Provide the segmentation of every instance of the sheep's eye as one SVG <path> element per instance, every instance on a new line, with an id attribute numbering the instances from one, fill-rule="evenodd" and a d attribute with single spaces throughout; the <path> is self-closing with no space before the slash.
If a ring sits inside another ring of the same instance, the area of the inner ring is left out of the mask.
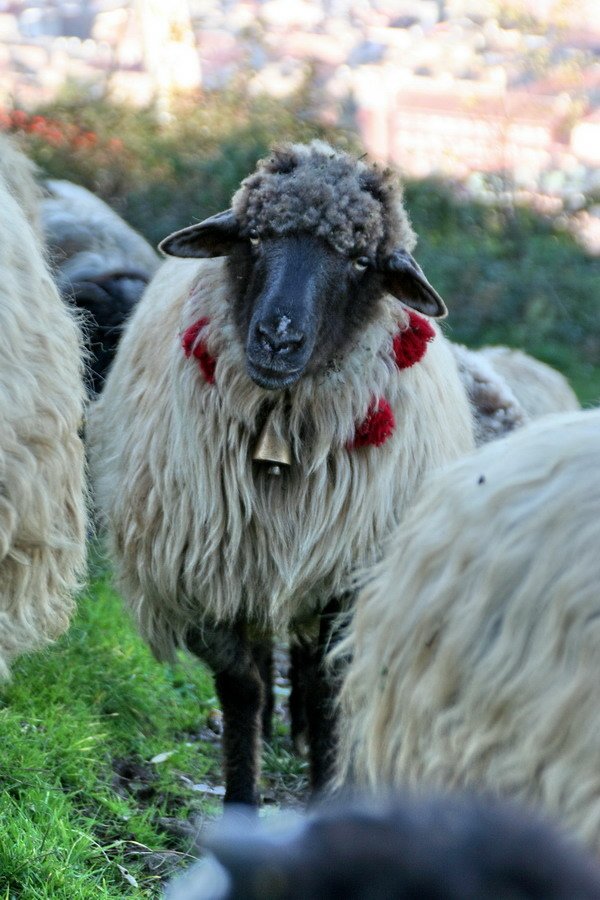
<path id="1" fill-rule="evenodd" d="M 260 243 L 260 237 L 258 231 L 255 229 L 251 229 L 249 232 L 249 238 L 251 245 L 256 246 Z"/>
<path id="2" fill-rule="evenodd" d="M 370 261 L 368 257 L 362 256 L 353 260 L 352 264 L 355 271 L 360 272 L 364 272 L 368 268 Z"/>

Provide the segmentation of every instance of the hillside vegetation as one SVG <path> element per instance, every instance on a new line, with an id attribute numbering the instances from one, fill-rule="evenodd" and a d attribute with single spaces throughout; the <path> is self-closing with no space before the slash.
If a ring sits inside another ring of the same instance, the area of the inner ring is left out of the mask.
<path id="1" fill-rule="evenodd" d="M 356 135 L 314 124 L 304 113 L 310 99 L 300 93 L 285 104 L 265 97 L 252 98 L 241 89 L 180 101 L 167 121 L 160 122 L 154 111 L 80 100 L 76 94 L 31 116 L 18 111 L 0 117 L 0 125 L 23 134 L 27 149 L 49 176 L 72 179 L 99 193 L 154 244 L 171 232 L 226 207 L 239 182 L 276 141 L 307 140 L 318 136 L 361 154 Z M 525 349 L 562 369 L 572 380 L 584 403 L 600 401 L 600 259 L 589 257 L 559 221 L 541 217 L 528 208 L 458 199 L 452 185 L 431 180 L 406 185 L 407 204 L 419 239 L 416 256 L 450 308 L 448 326 L 453 337 L 474 346 L 497 341 Z"/>

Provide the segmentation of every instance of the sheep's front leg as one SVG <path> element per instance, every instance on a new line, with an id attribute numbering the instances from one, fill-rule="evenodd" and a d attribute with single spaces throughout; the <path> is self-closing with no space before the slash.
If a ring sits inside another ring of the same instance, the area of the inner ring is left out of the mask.
<path id="1" fill-rule="evenodd" d="M 292 743 L 297 753 L 302 754 L 306 752 L 308 736 L 307 711 L 307 677 L 312 665 L 312 656 L 314 651 L 309 642 L 301 636 L 296 635 L 291 639 L 289 672 L 290 692 L 289 700 L 290 728 Z"/>
<path id="2" fill-rule="evenodd" d="M 253 657 L 261 677 L 263 686 L 264 696 L 262 715 L 262 735 L 265 742 L 270 743 L 272 739 L 272 721 L 274 710 L 274 689 L 273 685 L 274 675 L 273 641 L 270 637 L 262 640 L 255 640 L 252 645 Z"/>
<path id="3" fill-rule="evenodd" d="M 258 781 L 260 769 L 261 735 L 261 718 L 264 699 L 264 690 L 261 676 L 252 651 L 252 645 L 243 626 L 239 625 L 234 628 L 207 628 L 191 631 L 187 641 L 189 649 L 212 668 L 215 678 L 215 685 L 223 715 L 223 738 L 222 743 L 226 793 L 224 802 L 256 806 L 258 802 Z"/>
<path id="4" fill-rule="evenodd" d="M 303 664 L 307 667 L 306 679 L 307 691 L 307 704 L 306 708 L 310 751 L 311 785 L 313 793 L 323 790 L 329 783 L 334 771 L 336 748 L 336 730 L 337 720 L 335 706 L 337 679 L 331 668 L 326 666 L 325 657 L 331 646 L 341 606 L 337 599 L 332 599 L 320 615 L 319 638 L 312 654 L 304 656 Z"/>

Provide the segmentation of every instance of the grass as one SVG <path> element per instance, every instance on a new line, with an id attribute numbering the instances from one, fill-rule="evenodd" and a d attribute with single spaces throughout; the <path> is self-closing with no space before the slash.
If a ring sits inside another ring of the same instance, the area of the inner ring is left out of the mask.
<path id="1" fill-rule="evenodd" d="M 98 575 L 82 599 L 78 615 L 68 635 L 50 649 L 20 661 L 14 668 L 13 681 L 0 692 L 0 732 L 4 741 L 0 762 L 0 820 L 3 826 L 0 847 L 0 900 L 46 900 L 158 896 L 165 871 L 185 858 L 190 844 L 173 838 L 160 824 L 163 817 L 186 819 L 190 814 L 215 815 L 219 808 L 219 800 L 205 800 L 189 785 L 219 779 L 218 749 L 199 738 L 199 729 L 215 702 L 212 680 L 202 666 L 188 659 L 170 667 L 156 663 L 131 626 L 105 575 Z M 152 764 L 154 756 L 168 753 L 168 759 Z"/>
<path id="2" fill-rule="evenodd" d="M 0 691 L 0 733 L 4 745 L 0 760 L 0 900 L 111 900 L 122 897 L 159 897 L 166 877 L 191 860 L 190 820 L 196 826 L 220 813 L 221 799 L 193 790 L 193 785 L 221 783 L 220 749 L 206 722 L 214 718 L 216 703 L 212 678 L 199 662 L 185 656 L 173 666 L 157 663 L 136 633 L 103 571 L 96 573 L 81 600 L 77 616 L 68 634 L 46 651 L 20 660 L 13 668 L 13 680 Z M 289 752 L 286 726 L 276 718 L 272 745 L 265 751 L 263 787 L 266 814 L 281 803 L 294 804 L 307 788 L 307 764 Z"/>

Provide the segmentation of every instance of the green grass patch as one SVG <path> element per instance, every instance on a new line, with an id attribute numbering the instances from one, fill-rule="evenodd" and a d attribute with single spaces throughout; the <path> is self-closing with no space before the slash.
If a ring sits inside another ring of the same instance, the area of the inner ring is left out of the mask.
<path id="1" fill-rule="evenodd" d="M 215 814 L 220 805 L 215 801 L 205 802 L 189 785 L 219 777 L 218 749 L 198 737 L 200 728 L 215 703 L 212 679 L 199 663 L 187 658 L 172 666 L 158 664 L 135 632 L 105 575 L 99 574 L 81 600 L 79 613 L 68 635 L 45 652 L 21 660 L 14 666 L 13 681 L 0 692 L 0 727 L 3 749 L 0 759 L 0 900 L 63 900 L 158 896 L 165 869 L 185 858 L 189 845 L 172 837 L 160 824 L 161 817 L 186 819 L 191 812 Z M 150 762 L 155 755 L 172 753 L 160 763 Z"/>

